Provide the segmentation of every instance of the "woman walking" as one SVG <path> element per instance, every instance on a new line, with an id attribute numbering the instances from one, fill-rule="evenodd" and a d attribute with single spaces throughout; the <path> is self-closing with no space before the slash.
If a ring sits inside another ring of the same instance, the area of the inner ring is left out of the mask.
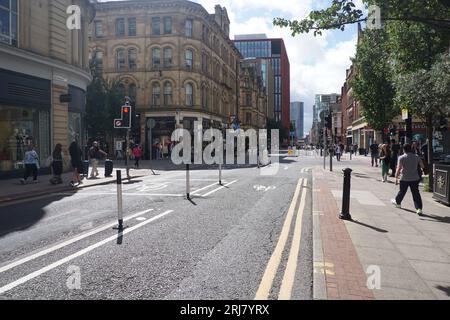
<path id="1" fill-rule="evenodd" d="M 83 170 L 82 156 L 82 152 L 77 142 L 73 141 L 70 146 L 69 149 L 69 153 L 71 158 L 71 162 L 73 170 L 73 175 L 70 184 L 73 187 L 80 185 L 82 182 L 80 176 L 80 174 Z"/>
<path id="2" fill-rule="evenodd" d="M 138 169 L 139 169 L 139 162 L 142 157 L 143 153 L 142 149 L 139 144 L 135 144 L 137 145 L 133 148 L 133 155 L 135 159 L 135 168 Z"/>
<path id="3" fill-rule="evenodd" d="M 38 155 L 33 146 L 29 145 L 28 150 L 25 154 L 24 159 L 25 169 L 24 178 L 20 180 L 21 184 L 25 184 L 29 176 L 33 175 L 33 183 L 38 183 L 37 177 L 38 175 L 39 158 Z"/>
<path id="4" fill-rule="evenodd" d="M 391 153 L 390 148 L 388 144 L 383 144 L 381 148 L 380 156 L 382 171 L 382 180 L 384 183 L 387 182 L 387 178 L 389 170 L 389 166 L 391 161 Z"/>
<path id="5" fill-rule="evenodd" d="M 57 143 L 52 154 L 52 162 L 53 178 L 49 181 L 53 184 L 62 184 L 63 182 L 61 177 L 63 169 L 63 162 L 62 145 Z"/>

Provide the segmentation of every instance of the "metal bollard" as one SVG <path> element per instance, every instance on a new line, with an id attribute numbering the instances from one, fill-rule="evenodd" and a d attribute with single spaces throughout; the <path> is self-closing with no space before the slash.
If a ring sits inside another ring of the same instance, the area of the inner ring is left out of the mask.
<path id="1" fill-rule="evenodd" d="M 190 168 L 189 164 L 186 164 L 186 191 L 187 199 L 190 200 Z"/>
<path id="2" fill-rule="evenodd" d="M 219 185 L 222 185 L 222 164 L 219 164 Z"/>
<path id="3" fill-rule="evenodd" d="M 340 219 L 345 220 L 352 220 L 352 218 L 349 211 L 350 203 L 351 180 L 351 177 L 352 169 L 348 168 L 347 168 L 343 170 L 344 175 L 343 194 L 342 206 L 342 210 L 339 216 Z"/>
<path id="4" fill-rule="evenodd" d="M 334 171 L 333 170 L 333 157 L 334 153 L 332 149 L 330 149 L 330 172 Z"/>
<path id="5" fill-rule="evenodd" d="M 123 211 L 122 192 L 122 183 L 121 170 L 117 170 L 116 172 L 117 176 L 117 194 L 118 214 L 118 227 L 114 229 L 122 230 L 124 229 L 123 224 Z"/>

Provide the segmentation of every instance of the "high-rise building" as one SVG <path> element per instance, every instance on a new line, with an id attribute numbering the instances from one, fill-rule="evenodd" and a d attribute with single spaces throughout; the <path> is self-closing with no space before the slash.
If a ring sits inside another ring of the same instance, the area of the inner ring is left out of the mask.
<path id="1" fill-rule="evenodd" d="M 290 113 L 291 121 L 295 126 L 295 137 L 298 141 L 298 139 L 302 139 L 304 136 L 304 103 L 302 102 L 292 102 L 290 106 Z"/>
<path id="2" fill-rule="evenodd" d="M 281 121 L 286 128 L 289 128 L 290 124 L 290 64 L 285 45 L 283 39 L 271 39 L 264 35 L 239 35 L 235 37 L 234 43 L 237 48 L 244 57 L 245 58 L 261 58 L 268 59 L 271 61 L 274 77 L 274 91 L 273 95 L 274 115 L 275 120 Z"/>

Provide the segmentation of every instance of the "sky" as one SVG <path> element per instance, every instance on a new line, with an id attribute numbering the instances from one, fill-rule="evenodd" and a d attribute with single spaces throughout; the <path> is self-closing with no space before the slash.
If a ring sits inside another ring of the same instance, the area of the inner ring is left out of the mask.
<path id="1" fill-rule="evenodd" d="M 235 34 L 259 34 L 264 33 L 270 38 L 283 38 L 285 43 L 290 62 L 291 86 L 291 102 L 302 101 L 305 105 L 305 135 L 309 133 L 312 123 L 312 110 L 316 94 L 340 93 L 345 79 L 346 70 L 351 66 L 350 58 L 354 56 L 356 51 L 357 30 L 356 26 L 351 26 L 342 31 L 326 31 L 320 36 L 314 37 L 313 33 L 297 35 L 293 38 L 289 29 L 273 26 L 273 20 L 276 16 L 288 19 L 301 19 L 307 16 L 310 11 L 326 8 L 332 0 L 191 0 L 200 4 L 210 13 L 214 13 L 214 7 L 217 3 L 226 8 L 231 22 L 230 27 L 230 37 L 233 41 Z M 358 7 L 363 9 L 362 0 L 354 0 Z"/>

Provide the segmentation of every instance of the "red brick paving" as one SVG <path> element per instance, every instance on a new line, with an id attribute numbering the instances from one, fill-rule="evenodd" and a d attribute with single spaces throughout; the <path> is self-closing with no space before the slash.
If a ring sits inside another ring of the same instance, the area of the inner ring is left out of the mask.
<path id="1" fill-rule="evenodd" d="M 323 251 L 324 262 L 334 264 L 334 268 L 324 268 L 335 273 L 333 275 L 326 272 L 325 277 L 327 292 L 327 298 L 334 300 L 364 300 L 375 299 L 372 291 L 368 289 L 366 285 L 367 277 L 359 260 L 352 241 L 343 221 L 338 218 L 339 213 L 339 209 L 325 179 L 321 177 L 316 177 L 315 184 L 315 189 L 320 190 L 317 199 L 319 199 L 317 206 L 317 210 L 322 213 L 319 217 Z"/>

